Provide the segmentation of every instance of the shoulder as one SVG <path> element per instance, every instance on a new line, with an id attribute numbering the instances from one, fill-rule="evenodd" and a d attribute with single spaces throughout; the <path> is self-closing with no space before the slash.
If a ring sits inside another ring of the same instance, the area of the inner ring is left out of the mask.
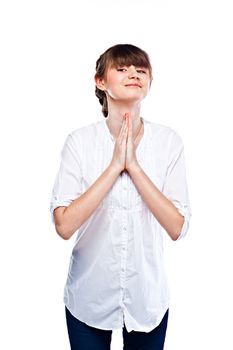
<path id="1" fill-rule="evenodd" d="M 89 124 L 83 126 L 70 131 L 71 132 L 67 135 L 63 148 L 63 152 L 67 150 L 71 151 L 75 154 L 82 154 L 84 150 L 88 149 L 92 146 L 93 142 L 93 140 L 95 140 L 99 130 L 101 129 L 101 125 L 102 121 L 100 121 Z"/>
<path id="2" fill-rule="evenodd" d="M 85 138 L 86 139 L 90 139 L 97 133 L 100 128 L 102 121 L 96 121 L 98 122 L 91 123 L 75 129 L 71 131 L 69 135 L 75 140 L 80 139 L 81 137 L 81 139 Z"/>
<path id="3" fill-rule="evenodd" d="M 183 144 L 182 138 L 181 137 L 178 131 L 171 127 L 167 125 L 162 124 L 147 120 L 146 119 L 146 123 L 148 124 L 150 130 L 151 136 L 153 140 L 160 140 L 160 142 L 163 142 L 167 144 L 167 145 L 171 145 L 171 143 L 174 143 Z"/>

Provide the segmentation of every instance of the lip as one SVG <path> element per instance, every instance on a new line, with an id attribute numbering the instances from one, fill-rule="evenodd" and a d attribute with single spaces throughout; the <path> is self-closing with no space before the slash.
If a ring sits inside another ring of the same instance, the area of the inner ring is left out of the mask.
<path id="1" fill-rule="evenodd" d="M 137 84 L 129 84 L 125 85 L 125 86 L 129 87 L 127 86 L 140 87 L 141 89 L 141 85 Z"/>

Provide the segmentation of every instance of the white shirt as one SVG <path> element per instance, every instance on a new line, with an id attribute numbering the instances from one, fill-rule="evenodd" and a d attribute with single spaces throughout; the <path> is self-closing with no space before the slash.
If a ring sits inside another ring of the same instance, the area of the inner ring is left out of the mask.
<path id="1" fill-rule="evenodd" d="M 160 323 L 169 306 L 169 292 L 164 268 L 163 245 L 163 237 L 166 233 L 144 202 L 127 172 L 123 172 L 117 179 L 109 192 L 96 210 L 89 218 L 76 232 L 76 240 L 71 256 L 69 270 L 64 292 L 64 303 L 71 313 L 78 319 L 93 327 L 105 330 L 112 330 L 121 328 L 125 325 L 128 332 L 133 331 L 149 332 Z M 89 188 L 110 164 L 113 155 L 114 141 L 105 119 L 77 129 L 68 135 L 61 153 L 61 164 L 55 182 L 51 202 L 51 211 L 53 223 L 53 210 L 59 206 L 67 206 Z M 146 120 L 142 118 L 144 125 L 144 134 L 136 150 L 137 160 L 144 171 L 164 195 L 171 200 L 185 218 L 180 237 L 184 237 L 187 232 L 191 215 L 186 178 L 183 142 L 178 133 L 169 127 Z"/>

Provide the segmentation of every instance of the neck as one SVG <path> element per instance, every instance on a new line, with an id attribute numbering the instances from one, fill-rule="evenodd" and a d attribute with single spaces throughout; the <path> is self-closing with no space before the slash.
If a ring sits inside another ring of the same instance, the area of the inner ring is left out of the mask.
<path id="1" fill-rule="evenodd" d="M 107 124 L 112 135 L 115 139 L 118 137 L 120 130 L 122 126 L 124 114 L 126 113 L 130 113 L 132 118 L 132 133 L 133 139 L 136 137 L 139 132 L 142 125 L 141 119 L 140 116 L 140 104 L 138 105 L 132 104 L 134 105 L 127 104 L 121 105 L 123 104 L 117 105 L 115 104 L 112 106 L 108 104 L 109 112 L 108 111 L 108 116 L 106 119 Z"/>

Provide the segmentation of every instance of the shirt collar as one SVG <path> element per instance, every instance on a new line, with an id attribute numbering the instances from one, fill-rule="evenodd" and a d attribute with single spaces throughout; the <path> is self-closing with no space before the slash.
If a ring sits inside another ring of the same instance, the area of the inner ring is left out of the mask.
<path id="1" fill-rule="evenodd" d="M 149 137 L 151 138 L 152 134 L 150 124 L 144 117 L 141 117 L 142 120 L 144 125 L 144 133 L 142 138 L 140 142 L 141 143 L 143 143 L 146 138 Z M 105 132 L 109 139 L 113 142 L 114 142 L 114 138 L 110 132 L 109 128 L 108 127 L 106 122 L 106 118 L 104 118 L 103 122 L 102 120 L 103 127 L 104 125 Z"/>

